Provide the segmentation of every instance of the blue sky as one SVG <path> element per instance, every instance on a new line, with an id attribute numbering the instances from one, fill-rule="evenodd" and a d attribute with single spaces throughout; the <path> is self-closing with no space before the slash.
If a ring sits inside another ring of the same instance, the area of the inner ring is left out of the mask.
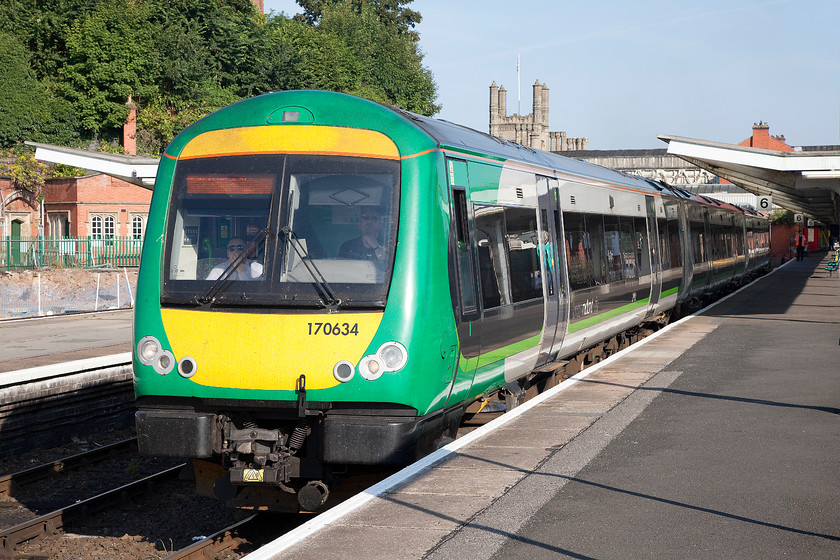
<path id="1" fill-rule="evenodd" d="M 408 6 L 421 13 L 423 20 L 418 27 L 425 66 L 431 70 L 437 84 L 441 112 L 435 116 L 483 131 L 488 129 L 489 85 L 494 81 L 507 89 L 508 114 L 518 112 L 516 58 L 520 55 L 521 113 L 531 113 L 531 87 L 537 79 L 550 87 L 550 130 L 590 138 L 589 149 L 665 148 L 656 135 L 667 134 L 735 144 L 750 136 L 753 122 L 769 122 L 771 135 L 784 135 L 789 145 L 840 145 L 840 3 L 835 0 L 708 0 L 698 3 L 678 0 L 604 1 L 416 0 Z M 292 0 L 264 0 L 265 10 L 295 14 L 300 7 Z"/>

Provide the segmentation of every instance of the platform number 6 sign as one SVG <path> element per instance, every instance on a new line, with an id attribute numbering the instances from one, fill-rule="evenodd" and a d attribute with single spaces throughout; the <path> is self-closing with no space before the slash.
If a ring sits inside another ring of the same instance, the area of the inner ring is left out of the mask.
<path id="1" fill-rule="evenodd" d="M 758 199 L 758 210 L 760 211 L 767 212 L 771 210 L 772 206 L 772 196 L 759 196 Z"/>

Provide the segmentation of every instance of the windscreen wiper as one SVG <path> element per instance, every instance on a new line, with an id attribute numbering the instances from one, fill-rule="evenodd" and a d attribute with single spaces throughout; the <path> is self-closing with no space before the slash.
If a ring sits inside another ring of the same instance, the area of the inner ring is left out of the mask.
<path id="1" fill-rule="evenodd" d="M 328 312 L 333 313 L 337 311 L 342 302 L 336 295 L 327 281 L 318 269 L 308 252 L 290 226 L 284 226 L 280 230 L 286 234 L 296 253 L 323 294 L 321 301 L 328 310 Z"/>
<path id="2" fill-rule="evenodd" d="M 196 301 L 201 304 L 207 304 L 215 301 L 215 296 L 221 289 L 224 283 L 237 268 L 267 235 L 269 228 L 265 227 L 248 244 L 240 254 L 232 260 L 222 272 L 205 294 L 197 298 Z"/>

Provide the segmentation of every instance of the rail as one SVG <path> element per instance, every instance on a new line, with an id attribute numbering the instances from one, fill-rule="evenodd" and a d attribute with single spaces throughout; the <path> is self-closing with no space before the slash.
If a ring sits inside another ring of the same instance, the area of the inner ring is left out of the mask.
<path id="1" fill-rule="evenodd" d="M 145 492 L 153 485 L 162 481 L 177 478 L 178 474 L 183 468 L 185 464 L 181 464 L 134 482 L 81 501 L 64 508 L 56 510 L 31 520 L 12 527 L 0 530 L 0 556 L 12 556 L 15 552 L 16 547 L 26 541 L 43 537 L 58 532 L 67 524 L 72 521 L 124 503 L 126 499 L 140 495 Z"/>
<path id="2" fill-rule="evenodd" d="M 54 473 L 80 469 L 109 459 L 128 450 L 135 450 L 137 446 L 137 438 L 130 438 L 61 459 L 7 475 L 0 476 L 0 496 L 10 494 L 13 488 L 18 487 L 45 479 Z"/>

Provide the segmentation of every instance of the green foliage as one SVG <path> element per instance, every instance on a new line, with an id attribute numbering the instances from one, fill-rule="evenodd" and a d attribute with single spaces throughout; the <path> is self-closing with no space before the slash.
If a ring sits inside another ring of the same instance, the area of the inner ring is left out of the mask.
<path id="1" fill-rule="evenodd" d="M 12 185 L 16 189 L 30 193 L 34 199 L 39 202 L 43 200 L 43 195 L 42 193 L 46 178 L 48 178 L 48 169 L 46 165 L 35 159 L 33 153 L 20 151 L 11 163 L 6 163 L 0 164 L 0 174 L 10 177 Z"/>
<path id="2" fill-rule="evenodd" d="M 303 13 L 294 18 L 309 25 L 316 25 L 320 23 L 325 12 L 340 6 L 346 6 L 358 13 L 365 11 L 375 14 L 384 26 L 395 30 L 401 35 L 408 35 L 414 40 L 418 40 L 419 36 L 415 32 L 411 31 L 416 24 L 422 22 L 422 17 L 419 13 L 402 6 L 412 3 L 413 0 L 296 0 L 297 4 L 303 9 Z"/>
<path id="3" fill-rule="evenodd" d="M 430 116 L 441 108 L 433 103 L 436 93 L 436 87 L 429 70 L 422 67 L 422 58 L 416 42 L 407 39 L 399 33 L 399 28 L 387 25 L 372 7 L 364 3 L 358 11 L 351 3 L 337 6 L 323 12 L 319 29 L 321 33 L 338 38 L 352 53 L 361 70 L 357 78 L 356 88 L 347 92 L 396 105 L 406 110 Z"/>
<path id="4" fill-rule="evenodd" d="M 781 210 L 781 209 L 774 212 L 771 217 L 771 225 L 795 225 L 795 220 L 794 213 L 789 210 Z"/>
<path id="5" fill-rule="evenodd" d="M 73 103 L 83 130 L 96 134 L 102 128 L 120 128 L 130 113 L 126 103 L 132 96 L 140 98 L 153 94 L 157 88 L 147 80 L 157 63 L 150 36 L 144 27 L 148 20 L 145 4 L 128 0 L 112 0 L 100 4 L 96 9 L 73 22 L 67 37 L 67 62 L 58 71 L 59 79 L 58 90 Z"/>
<path id="6" fill-rule="evenodd" d="M 80 168 L 68 165 L 60 164 L 54 164 L 51 168 L 50 173 L 50 177 L 79 177 L 85 175 L 85 170 Z"/>
<path id="7" fill-rule="evenodd" d="M 0 148 L 26 139 L 75 146 L 120 139 L 129 99 L 138 106 L 138 147 L 141 152 L 159 154 L 180 130 L 205 115 L 242 98 L 283 89 L 324 89 L 351 93 L 427 115 L 436 113 L 436 87 L 429 70 L 423 67 L 414 25 L 421 20 L 420 14 L 404 7 L 410 0 L 304 0 L 304 16 L 295 21 L 282 16 L 266 17 L 256 11 L 251 0 L 5 0 L 0 3 L 0 21 L 7 23 L 0 37 L 0 67 L 5 79 L 0 85 Z"/>
<path id="8" fill-rule="evenodd" d="M 45 83 L 40 82 L 30 67 L 29 53 L 15 37 L 5 32 L 0 32 L 0 67 L 3 77 L 0 81 L 0 147 L 10 147 L 24 138 L 33 141 L 45 141 L 51 138 L 63 143 L 71 143 L 76 137 L 71 126 L 67 128 L 66 123 L 72 120 L 72 109 L 69 103 L 53 95 Z"/>

